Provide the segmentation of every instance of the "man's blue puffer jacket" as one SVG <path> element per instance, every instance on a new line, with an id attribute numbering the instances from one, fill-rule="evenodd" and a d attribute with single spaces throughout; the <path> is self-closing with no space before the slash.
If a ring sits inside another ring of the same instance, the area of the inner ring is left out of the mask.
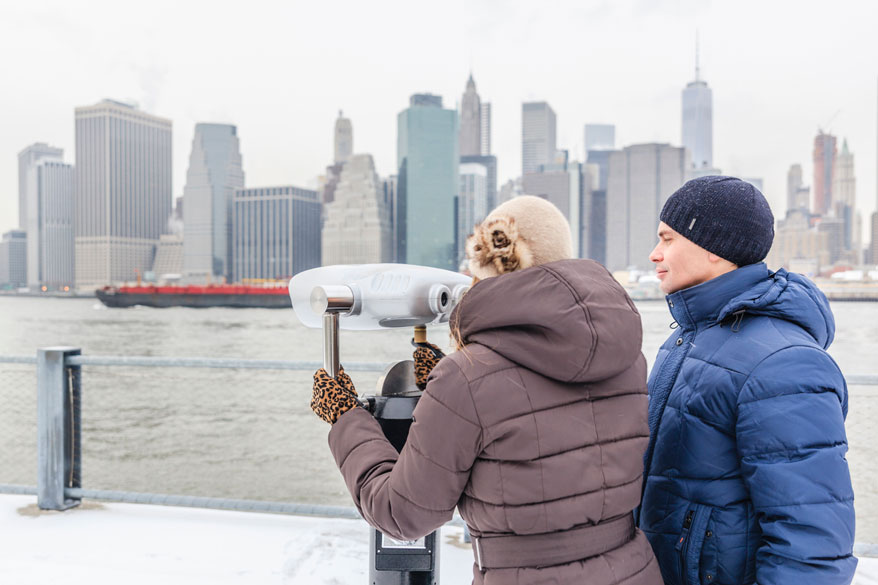
<path id="1" fill-rule="evenodd" d="M 644 493 L 638 522 L 653 546 L 666 584 L 671 585 L 781 585 L 847 585 L 852 580 L 857 562 L 852 555 L 854 536 L 853 493 L 845 454 L 847 449 L 844 421 L 848 405 L 846 384 L 840 370 L 825 351 L 834 337 L 834 320 L 825 296 L 806 278 L 781 270 L 772 275 L 763 263 L 746 266 L 699 285 L 669 295 L 666 299 L 678 327 L 661 348 L 649 379 L 651 439 L 645 455 Z"/>

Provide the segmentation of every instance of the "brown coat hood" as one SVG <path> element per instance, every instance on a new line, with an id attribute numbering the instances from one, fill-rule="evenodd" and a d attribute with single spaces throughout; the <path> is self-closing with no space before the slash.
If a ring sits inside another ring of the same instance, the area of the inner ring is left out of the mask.
<path id="1" fill-rule="evenodd" d="M 451 323 L 459 327 L 463 342 L 482 344 L 515 363 L 549 378 L 565 382 L 594 382 L 616 375 L 630 367 L 640 355 L 642 336 L 640 316 L 624 290 L 603 266 L 591 260 L 563 260 L 510 273 L 480 281 L 467 292 L 452 314 Z"/>

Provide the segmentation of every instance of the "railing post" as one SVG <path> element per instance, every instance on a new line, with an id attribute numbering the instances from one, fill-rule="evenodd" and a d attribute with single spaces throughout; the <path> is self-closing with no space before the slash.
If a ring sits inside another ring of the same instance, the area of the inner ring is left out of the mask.
<path id="1" fill-rule="evenodd" d="M 48 510 L 64 510 L 79 505 L 79 499 L 65 498 L 64 488 L 81 488 L 80 465 L 81 458 L 80 435 L 80 366 L 65 366 L 65 357 L 80 355 L 81 349 L 69 347 L 40 348 L 37 353 L 38 453 L 38 507 Z"/>

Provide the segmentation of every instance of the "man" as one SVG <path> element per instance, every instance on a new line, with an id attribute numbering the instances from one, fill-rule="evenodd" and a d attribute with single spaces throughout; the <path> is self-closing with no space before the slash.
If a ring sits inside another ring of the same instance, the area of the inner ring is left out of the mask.
<path id="1" fill-rule="evenodd" d="M 834 336 L 834 320 L 826 297 L 806 278 L 781 270 L 772 274 L 762 262 L 774 240 L 773 217 L 764 196 L 750 184 L 732 177 L 710 176 L 689 181 L 669 198 L 661 212 L 657 245 L 650 255 L 677 327 L 660 350 L 648 381 L 650 440 L 645 456 L 644 491 L 638 522 L 652 544 L 666 585 L 803 584 L 839 585 L 851 582 L 857 562 L 852 553 L 854 534 L 853 494 L 845 454 L 847 446 L 844 424 L 848 403 L 845 379 L 826 351 Z"/>

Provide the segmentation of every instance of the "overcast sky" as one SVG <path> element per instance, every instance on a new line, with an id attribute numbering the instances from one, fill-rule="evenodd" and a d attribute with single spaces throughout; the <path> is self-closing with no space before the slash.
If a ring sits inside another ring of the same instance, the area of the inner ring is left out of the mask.
<path id="1" fill-rule="evenodd" d="M 584 123 L 615 123 L 618 147 L 652 141 L 680 144 L 681 89 L 693 78 L 696 28 L 701 38 L 701 70 L 714 95 L 714 163 L 727 174 L 764 178 L 765 191 L 777 216 L 784 213 L 786 171 L 793 162 L 803 164 L 807 183 L 811 183 L 813 138 L 819 126 L 847 140 L 855 157 L 858 203 L 865 220 L 875 207 L 878 92 L 878 1 L 669 0 L 551 1 L 518 2 L 503 0 L 277 2 L 161 1 L 145 2 L 44 0 L 38 3 L 2 3 L 0 22 L 0 233 L 17 226 L 17 153 L 34 141 L 64 148 L 66 161 L 74 162 L 74 108 L 108 98 L 137 101 L 144 110 L 174 120 L 174 196 L 182 194 L 195 122 L 222 122 L 238 125 L 247 187 L 281 184 L 312 186 L 333 156 L 333 123 L 340 108 L 353 122 L 355 152 L 372 153 L 382 176 L 396 172 L 396 118 L 414 92 L 441 94 L 447 107 L 457 106 L 471 70 L 482 100 L 493 103 L 493 141 L 501 183 L 521 173 L 521 102 L 547 100 L 557 113 L 559 147 L 582 159 Z"/>

